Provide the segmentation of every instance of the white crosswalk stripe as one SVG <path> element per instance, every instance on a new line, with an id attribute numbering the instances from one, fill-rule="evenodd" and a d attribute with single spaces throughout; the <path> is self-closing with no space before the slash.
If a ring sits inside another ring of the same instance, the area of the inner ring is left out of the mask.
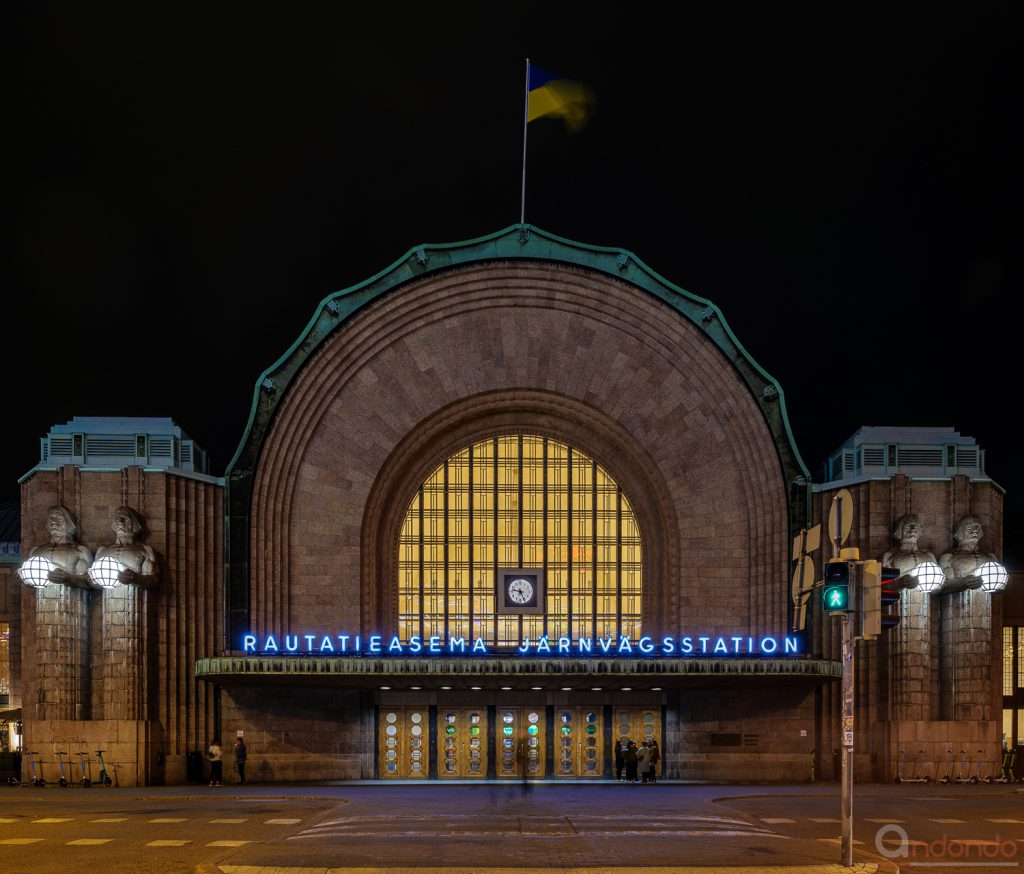
<path id="1" fill-rule="evenodd" d="M 103 845 L 111 842 L 113 839 L 108 838 L 96 839 L 84 838 L 66 842 L 66 846 L 92 846 Z"/>
<path id="2" fill-rule="evenodd" d="M 192 842 L 189 840 L 173 840 L 167 839 L 165 840 L 157 840 L 149 842 L 144 846 L 151 847 L 182 847 Z"/>

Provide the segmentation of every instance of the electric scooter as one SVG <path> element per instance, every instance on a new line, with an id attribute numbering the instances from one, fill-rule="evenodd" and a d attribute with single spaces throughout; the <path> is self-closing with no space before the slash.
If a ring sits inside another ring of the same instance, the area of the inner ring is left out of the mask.
<path id="1" fill-rule="evenodd" d="M 112 786 L 112 781 L 107 771 L 105 763 L 102 755 L 105 750 L 98 750 L 97 755 L 99 759 L 100 767 L 100 771 L 99 780 L 101 786 Z"/>
<path id="2" fill-rule="evenodd" d="M 914 769 L 911 777 L 904 777 L 903 774 L 905 751 L 901 749 L 899 754 L 898 771 L 895 782 L 898 784 L 903 783 L 930 783 L 930 777 L 923 774 L 924 766 L 925 750 L 921 750 L 919 756 L 914 765 Z"/>
<path id="3" fill-rule="evenodd" d="M 948 748 L 945 768 L 943 776 L 938 782 L 945 784 L 949 784 L 952 781 L 951 772 L 953 756 L 953 750 Z"/>
<path id="4" fill-rule="evenodd" d="M 961 757 L 957 771 L 957 775 L 952 782 L 959 784 L 965 784 L 974 782 L 973 778 L 969 773 L 969 768 L 967 765 L 967 756 L 966 749 L 961 749 Z"/>
<path id="5" fill-rule="evenodd" d="M 980 749 L 975 771 L 975 773 L 969 777 L 969 782 L 972 784 L 977 784 L 981 782 L 981 774 L 985 753 L 984 749 Z"/>
<path id="6" fill-rule="evenodd" d="M 35 757 L 39 754 L 35 751 L 30 751 L 28 754 L 30 758 L 30 762 L 32 773 L 32 785 L 37 788 L 41 788 L 45 786 L 45 780 L 42 775 L 42 761 L 40 760 L 38 774 L 36 767 L 36 761 Z"/>
<path id="7" fill-rule="evenodd" d="M 57 783 L 63 788 L 68 788 L 70 784 L 66 778 L 63 759 L 63 753 L 60 751 L 56 751 L 58 758 L 60 770 L 60 776 Z"/>
<path id="8" fill-rule="evenodd" d="M 90 788 L 92 785 L 92 780 L 86 775 L 85 758 L 85 753 L 81 750 L 78 754 L 80 758 L 80 765 L 82 776 L 79 784 L 84 788 Z"/>

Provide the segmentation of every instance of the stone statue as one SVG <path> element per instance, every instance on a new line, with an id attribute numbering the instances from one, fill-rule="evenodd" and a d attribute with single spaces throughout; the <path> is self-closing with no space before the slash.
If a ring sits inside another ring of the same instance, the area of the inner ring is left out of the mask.
<path id="1" fill-rule="evenodd" d="M 918 514 L 904 514 L 896 521 L 893 531 L 893 537 L 899 547 L 888 551 L 882 556 L 882 565 L 900 570 L 901 575 L 908 574 L 923 562 L 937 563 L 933 553 L 918 549 L 918 541 L 923 530 Z"/>
<path id="2" fill-rule="evenodd" d="M 979 543 L 983 536 L 982 524 L 976 515 L 967 515 L 960 519 L 953 531 L 954 549 L 940 557 L 939 564 L 949 581 L 965 580 L 975 577 L 979 568 L 986 562 L 997 562 L 996 557 L 992 554 L 979 551 Z"/>
<path id="3" fill-rule="evenodd" d="M 48 509 L 46 523 L 50 536 L 50 544 L 36 546 L 29 555 L 29 559 L 39 557 L 50 561 L 54 567 L 47 573 L 47 579 L 51 582 L 88 588 L 87 573 L 93 559 L 93 554 L 89 549 L 76 541 L 78 527 L 70 512 L 62 506 L 53 506 Z M 18 574 L 25 583 L 33 585 L 20 569 Z"/>
<path id="4" fill-rule="evenodd" d="M 153 586 L 158 580 L 158 569 L 155 552 L 151 547 L 138 541 L 137 537 L 144 528 L 142 518 L 134 509 L 125 506 L 117 509 L 113 515 L 112 527 L 115 537 L 114 543 L 100 548 L 97 552 L 96 559 L 106 557 L 114 559 L 123 565 L 118 577 L 121 583 L 146 588 Z"/>

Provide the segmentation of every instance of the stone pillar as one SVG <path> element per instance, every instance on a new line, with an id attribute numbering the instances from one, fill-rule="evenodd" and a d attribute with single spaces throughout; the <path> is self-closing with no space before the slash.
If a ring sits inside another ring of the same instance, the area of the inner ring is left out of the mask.
<path id="1" fill-rule="evenodd" d="M 979 590 L 967 590 L 950 596 L 950 619 L 952 691 L 952 704 L 953 718 L 957 720 L 986 720 L 994 718 L 989 706 L 990 699 L 991 615 L 991 595 Z"/>
<path id="2" fill-rule="evenodd" d="M 901 622 L 894 632 L 889 632 L 893 648 L 893 693 L 890 718 L 914 721 L 928 720 L 930 714 L 931 658 L 930 646 L 931 596 L 915 590 L 904 590 L 901 600 Z"/>
<path id="3" fill-rule="evenodd" d="M 103 698 L 104 718 L 118 720 L 145 720 L 147 671 L 146 650 L 147 625 L 146 621 L 148 593 L 145 589 L 130 585 L 121 585 L 103 591 L 102 627 L 103 641 L 104 687 Z"/>
<path id="4" fill-rule="evenodd" d="M 89 591 L 71 586 L 53 584 L 37 590 L 35 636 L 37 689 L 36 694 L 36 715 L 39 720 L 81 720 L 89 717 L 90 683 L 89 650 Z"/>

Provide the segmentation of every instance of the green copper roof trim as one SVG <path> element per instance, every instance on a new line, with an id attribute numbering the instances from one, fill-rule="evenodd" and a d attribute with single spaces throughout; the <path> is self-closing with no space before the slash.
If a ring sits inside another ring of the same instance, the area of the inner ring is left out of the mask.
<path id="1" fill-rule="evenodd" d="M 627 249 L 586 245 L 562 238 L 531 226 L 517 224 L 486 236 L 455 243 L 414 246 L 391 265 L 365 281 L 325 297 L 300 335 L 284 354 L 258 377 L 246 430 L 225 474 L 225 539 L 224 550 L 228 649 L 232 648 L 236 638 L 248 627 L 248 529 L 253 477 L 261 449 L 278 406 L 311 354 L 341 325 L 364 306 L 409 281 L 463 265 L 512 260 L 561 262 L 615 277 L 658 297 L 698 327 L 722 352 L 744 380 L 771 431 L 788 492 L 789 524 L 792 532 L 808 524 L 810 508 L 810 476 L 798 450 L 789 424 L 784 394 L 779 384 L 748 354 L 714 304 L 671 283 L 651 269 Z"/>
<path id="2" fill-rule="evenodd" d="M 763 412 L 769 403 L 778 403 L 786 440 L 803 477 L 811 479 L 793 438 L 782 388 L 744 348 L 715 304 L 668 281 L 629 251 L 619 248 L 587 245 L 556 236 L 531 225 L 516 224 L 492 234 L 460 242 L 414 246 L 392 264 L 361 283 L 333 293 L 324 298 L 301 334 L 283 355 L 260 375 L 255 388 L 249 417 L 243 436 L 225 474 L 228 481 L 247 448 L 258 450 L 275 409 L 308 356 L 341 324 L 362 307 L 386 292 L 413 279 L 464 264 L 513 259 L 558 261 L 586 267 L 623 279 L 659 297 L 697 325 L 737 365 L 737 356 L 722 342 L 726 339 L 738 355 L 765 383 L 760 392 L 747 380 Z M 254 465 L 258 451 L 250 451 L 250 463 Z M 770 386 L 778 394 L 763 396 Z M 773 417 L 765 416 L 771 426 Z"/>

